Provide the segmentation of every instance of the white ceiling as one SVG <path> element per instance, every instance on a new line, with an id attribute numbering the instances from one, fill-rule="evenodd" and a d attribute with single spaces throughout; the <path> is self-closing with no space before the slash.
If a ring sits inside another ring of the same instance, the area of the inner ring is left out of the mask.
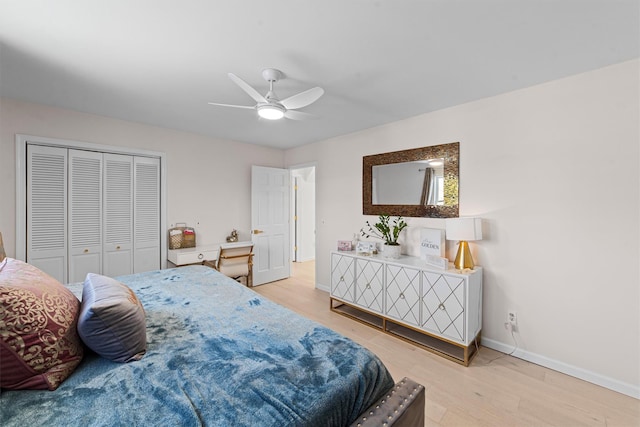
<path id="1" fill-rule="evenodd" d="M 281 148 L 302 145 L 639 57 L 640 53 L 640 2 L 636 0 L 348 0 L 55 0 L 0 0 L 0 92 L 3 96 L 233 140 Z M 259 121 L 254 111 L 210 106 L 206 102 L 251 105 L 255 102 L 226 76 L 231 71 L 265 95 L 268 86 L 260 74 L 264 67 L 280 68 L 288 78 L 275 85 L 281 99 L 318 85 L 325 89 L 325 95 L 303 111 L 319 116 L 315 121 Z"/>

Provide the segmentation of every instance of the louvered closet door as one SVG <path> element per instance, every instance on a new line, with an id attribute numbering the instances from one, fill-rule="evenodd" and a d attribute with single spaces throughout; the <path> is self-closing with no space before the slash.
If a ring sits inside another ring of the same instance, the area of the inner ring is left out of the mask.
<path id="1" fill-rule="evenodd" d="M 133 156 L 110 154 L 105 153 L 103 157 L 104 163 L 103 218 L 103 274 L 111 277 L 133 273 Z"/>
<path id="2" fill-rule="evenodd" d="M 88 272 L 102 273 L 102 153 L 76 150 L 69 150 L 69 283 L 84 281 Z"/>
<path id="3" fill-rule="evenodd" d="M 158 158 L 152 158 L 134 157 L 134 273 L 160 269 L 160 238 L 161 234 L 160 227 L 160 162 Z"/>
<path id="4" fill-rule="evenodd" d="M 67 196 L 67 149 L 63 148 L 47 147 L 27 145 L 27 262 L 42 270 L 63 283 L 67 283 L 67 210 L 66 206 Z"/>

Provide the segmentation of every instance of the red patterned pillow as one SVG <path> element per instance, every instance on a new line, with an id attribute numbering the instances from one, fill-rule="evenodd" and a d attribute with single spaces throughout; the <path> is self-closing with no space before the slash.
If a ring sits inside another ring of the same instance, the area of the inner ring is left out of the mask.
<path id="1" fill-rule="evenodd" d="M 83 357 L 83 345 L 79 338 L 76 328 L 80 305 L 80 301 L 69 290 L 56 280 L 33 266 L 11 258 L 6 258 L 0 265 L 0 364 L 2 368 L 0 387 L 8 389 L 44 389 L 55 390 L 75 369 Z"/>

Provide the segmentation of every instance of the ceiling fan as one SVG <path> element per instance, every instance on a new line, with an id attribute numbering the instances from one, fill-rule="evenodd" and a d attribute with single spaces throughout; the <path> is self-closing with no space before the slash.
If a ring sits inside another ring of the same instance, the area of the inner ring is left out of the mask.
<path id="1" fill-rule="evenodd" d="M 248 109 L 255 109 L 260 117 L 270 120 L 277 120 L 283 117 L 296 120 L 302 120 L 315 117 L 313 115 L 303 112 L 295 110 L 305 107 L 311 104 L 321 97 L 324 93 L 323 89 L 319 87 L 312 88 L 282 100 L 279 99 L 273 90 L 273 84 L 285 77 L 280 70 L 269 68 L 262 70 L 262 76 L 269 84 L 269 90 L 265 96 L 263 96 L 242 79 L 232 73 L 228 73 L 229 78 L 235 83 L 258 103 L 254 106 L 248 106 L 225 104 L 209 102 L 208 104 L 218 106 Z"/>

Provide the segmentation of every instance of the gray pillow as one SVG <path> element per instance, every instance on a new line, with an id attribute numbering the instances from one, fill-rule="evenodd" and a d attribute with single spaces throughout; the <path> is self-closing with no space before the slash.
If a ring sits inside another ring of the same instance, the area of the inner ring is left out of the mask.
<path id="1" fill-rule="evenodd" d="M 81 306 L 77 329 L 81 339 L 89 348 L 103 357 L 116 362 L 127 362 L 140 360 L 146 351 L 146 324 L 145 313 L 142 305 L 135 294 L 130 288 L 116 280 L 105 276 L 89 273 L 86 277 L 83 287 Z"/>

